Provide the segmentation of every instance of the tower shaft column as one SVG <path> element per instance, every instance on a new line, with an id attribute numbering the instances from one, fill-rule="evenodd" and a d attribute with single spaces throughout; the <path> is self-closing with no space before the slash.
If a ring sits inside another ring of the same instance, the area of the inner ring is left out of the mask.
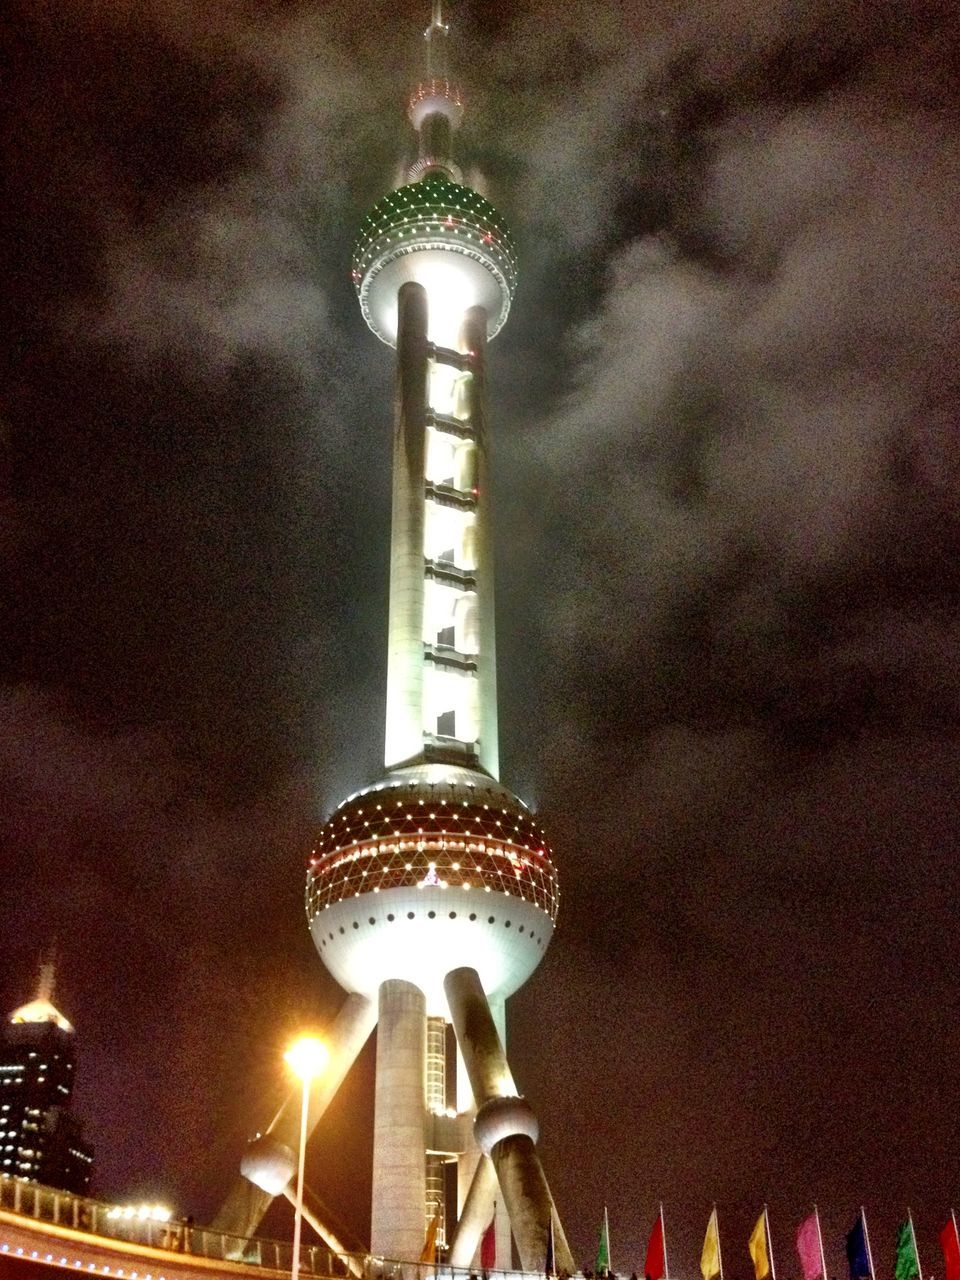
<path id="1" fill-rule="evenodd" d="M 425 1165 L 425 1114 L 426 1000 L 419 988 L 403 980 L 390 979 L 380 985 L 376 1068 L 371 1249 L 374 1254 L 391 1259 L 414 1259 L 419 1257 L 424 1243 Z"/>
<path id="2" fill-rule="evenodd" d="M 473 376 L 467 385 L 468 411 L 475 438 L 477 509 L 476 513 L 477 587 L 479 622 L 478 686 L 479 726 L 478 754 L 480 763 L 495 779 L 499 774 L 494 585 L 494 566 L 490 480 L 489 438 L 486 420 L 486 354 L 488 319 L 485 308 L 475 306 L 466 310 L 460 343 L 473 358 Z"/>
<path id="3" fill-rule="evenodd" d="M 424 488 L 427 398 L 427 301 L 423 287 L 409 282 L 401 287 L 398 294 L 397 372 L 393 461 L 393 498 L 392 513 L 385 762 L 388 769 L 419 757 L 423 749 L 423 659 L 424 563 Z"/>

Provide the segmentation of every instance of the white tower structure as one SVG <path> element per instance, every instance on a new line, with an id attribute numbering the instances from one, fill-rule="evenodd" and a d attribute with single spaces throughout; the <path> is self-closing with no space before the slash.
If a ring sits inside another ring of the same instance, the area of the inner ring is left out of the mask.
<path id="1" fill-rule="evenodd" d="M 362 223 L 353 258 L 353 278 L 364 317 L 374 334 L 397 351 L 395 407 L 385 775 L 343 802 L 322 828 L 310 861 L 306 899 L 308 920 L 321 959 L 349 996 L 331 1035 L 332 1065 L 314 1087 L 309 1116 L 314 1124 L 377 1024 L 371 1252 L 388 1259 L 417 1259 L 433 1223 L 453 1265 L 470 1267 L 496 1203 L 501 1206 L 497 1264 L 508 1268 L 510 1229 L 524 1270 L 543 1270 L 552 1238 L 556 1269 L 575 1270 L 537 1153 L 538 1121 L 515 1085 L 505 1052 L 504 1001 L 530 977 L 551 941 L 558 905 L 557 878 L 544 836 L 529 808 L 499 782 L 492 542 L 485 350 L 507 321 L 516 280 L 514 245 L 504 221 L 487 199 L 463 184 L 451 155 L 451 140 L 462 119 L 462 101 L 447 67 L 448 29 L 436 0 L 426 36 L 426 75 L 411 95 L 408 114 L 420 144 L 406 184 L 382 198 Z M 274 1194 L 288 1192 L 295 1165 L 297 1110 L 292 1098 L 243 1158 L 243 1180 L 219 1215 L 217 1226 L 249 1235 Z M 448 1165 L 456 1164 L 456 1204 L 448 1201 Z"/>

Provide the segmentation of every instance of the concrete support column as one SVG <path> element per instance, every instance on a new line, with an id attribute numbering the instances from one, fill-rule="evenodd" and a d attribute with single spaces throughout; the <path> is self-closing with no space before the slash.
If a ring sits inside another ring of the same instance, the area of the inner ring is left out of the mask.
<path id="1" fill-rule="evenodd" d="M 477 494 L 476 529 L 476 569 L 479 622 L 477 673 L 478 686 L 479 762 L 495 779 L 499 776 L 494 589 L 494 565 L 490 479 L 490 455 L 486 416 L 486 372 L 487 312 L 477 305 L 466 312 L 461 332 L 460 348 L 473 356 L 473 376 L 468 385 L 467 393 L 470 423 L 475 433 L 476 445 L 475 469 Z"/>
<path id="2" fill-rule="evenodd" d="M 498 1195 L 496 1199 L 495 1239 L 497 1266 L 502 1269 L 511 1269 L 513 1265 L 513 1239 L 509 1214 L 503 1195 Z M 487 1002 L 505 1055 L 507 1050 L 506 1015 L 505 1000 L 501 998 Z M 511 1074 L 508 1088 L 513 1092 L 517 1092 L 516 1086 Z"/>
<path id="3" fill-rule="evenodd" d="M 427 297 L 423 286 L 410 282 L 401 285 L 398 295 L 397 371 L 393 460 L 393 488 L 388 638 L 387 708 L 384 762 L 389 769 L 419 756 L 423 749 L 423 655 L 425 476 L 427 391 Z"/>
<path id="4" fill-rule="evenodd" d="M 377 1021 L 377 1010 L 372 1000 L 358 993 L 352 993 L 347 998 L 325 1041 L 330 1055 L 326 1068 L 311 1082 L 308 1115 L 308 1135 L 311 1134 L 332 1100 L 370 1035 Z M 292 1090 L 269 1127 L 268 1132 L 274 1139 L 296 1150 L 299 1140 L 301 1090 L 299 1086 Z"/>
<path id="5" fill-rule="evenodd" d="M 304 1184 L 303 1191 L 302 1213 L 305 1220 L 325 1243 L 330 1251 L 340 1256 L 348 1272 L 359 1280 L 363 1278 L 362 1256 L 366 1251 L 348 1247 L 345 1241 L 340 1240 L 332 1230 L 326 1225 L 327 1215 L 324 1205 L 308 1186 Z M 284 1196 L 292 1205 L 296 1204 L 296 1190 L 294 1184 L 288 1184 L 284 1191 Z"/>
<path id="6" fill-rule="evenodd" d="M 274 1194 L 262 1189 L 241 1175 L 233 1183 L 211 1224 L 211 1229 L 235 1237 L 240 1241 L 245 1241 L 255 1234 L 263 1217 L 274 1200 Z M 242 1255 L 242 1247 L 238 1245 L 237 1256 Z"/>
<path id="7" fill-rule="evenodd" d="M 486 1158 L 476 1145 L 473 1130 L 476 1108 L 462 1054 L 457 1046 L 456 1055 L 456 1093 L 454 1104 L 457 1110 L 462 1133 L 460 1153 L 457 1160 L 458 1227 L 455 1239 L 451 1246 L 451 1261 L 454 1246 L 460 1237 L 467 1201 L 470 1195 L 479 1162 Z M 470 1266 L 472 1262 L 480 1262 L 472 1255 L 463 1262 L 451 1262 L 457 1266 Z M 461 1257 L 465 1244 L 458 1245 L 457 1259 Z M 490 1219 L 489 1215 L 480 1230 L 484 1230 Z M 496 1186 L 495 1173 L 491 1167 L 494 1188 Z"/>
<path id="8" fill-rule="evenodd" d="M 450 1245 L 449 1266 L 456 1268 L 469 1268 L 474 1262 L 483 1234 L 490 1222 L 495 1210 L 497 1188 L 497 1174 L 491 1159 L 478 1151 L 473 1174 L 461 1211 L 456 1231 Z M 498 1252 L 497 1262 L 499 1266 L 500 1257 Z"/>
<path id="9" fill-rule="evenodd" d="M 371 1253 L 390 1259 L 410 1260 L 420 1257 L 425 1235 L 425 1105 L 424 1086 L 426 1043 L 426 1007 L 424 994 L 413 984 L 392 978 L 380 985 L 376 1071 L 371 1234 Z"/>
<path id="10" fill-rule="evenodd" d="M 233 1186 L 212 1224 L 213 1229 L 247 1239 L 254 1234 L 275 1196 L 283 1192 L 295 1175 L 300 1121 L 301 1089 L 297 1085 L 291 1091 L 265 1133 L 248 1145 L 241 1162 L 241 1176 Z M 370 1035 L 376 1022 L 376 1007 L 367 997 L 354 993 L 349 995 L 325 1039 L 331 1055 L 326 1070 L 311 1083 L 308 1119 L 308 1137 L 312 1133 Z"/>
<path id="11" fill-rule="evenodd" d="M 478 1109 L 475 1125 L 477 1144 L 492 1160 L 524 1271 L 542 1270 L 546 1256 L 549 1224 L 553 1218 L 557 1269 L 574 1273 L 575 1267 L 535 1146 L 539 1131 L 536 1119 L 528 1103 L 517 1095 L 512 1077 L 482 985 L 476 970 L 464 967 L 447 973 L 444 984 L 452 1020 Z"/>

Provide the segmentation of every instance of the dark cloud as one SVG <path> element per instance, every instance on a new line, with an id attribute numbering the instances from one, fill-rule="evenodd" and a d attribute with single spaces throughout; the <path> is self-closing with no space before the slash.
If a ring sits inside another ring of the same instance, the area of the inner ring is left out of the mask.
<path id="1" fill-rule="evenodd" d="M 535 1049 L 558 1095 L 587 1108 L 597 1147 L 573 1173 L 555 1147 L 569 1199 L 585 1183 L 609 1187 L 635 1256 L 661 1188 L 728 1187 L 728 1214 L 746 1232 L 759 1187 L 788 1221 L 811 1199 L 830 1204 L 834 1241 L 864 1185 L 890 1218 L 942 1176 L 955 1134 L 938 1101 L 953 1083 L 956 942 L 947 917 L 956 892 L 956 509 L 956 385 L 948 352 L 957 337 L 957 292 L 949 245 L 960 170 L 947 88 L 956 46 L 942 14 L 870 9 L 756 11 L 740 6 L 691 15 L 668 37 L 611 56 L 603 94 L 585 59 L 592 91 L 545 121 L 525 187 L 550 237 L 603 275 L 602 294 L 560 337 L 569 361 L 546 412 L 528 404 L 517 494 L 539 486 L 548 515 L 522 546 L 525 574 L 549 579 L 533 617 L 546 652 L 541 791 L 561 840 L 572 842 L 564 902 L 577 934 L 540 989 L 517 998 L 555 1029 Z M 689 1210 L 676 1229 L 684 1267 L 693 1266 L 701 1221 Z M 575 273 L 553 284 L 556 311 L 583 293 Z M 626 1160 L 636 1178 L 609 1177 Z M 584 1008 L 594 1017 L 571 1043 Z M 636 1132 L 623 1135 L 624 1099 Z"/>
<path id="2" fill-rule="evenodd" d="M 658 1199 L 667 1201 L 676 1274 L 692 1273 L 709 1202 L 719 1199 L 733 1250 L 766 1198 L 779 1250 L 806 1203 L 819 1198 L 836 1269 L 839 1236 L 862 1199 L 875 1216 L 885 1266 L 893 1224 L 907 1202 L 918 1212 L 925 1264 L 950 1195 L 957 1083 L 957 388 L 957 30 L 943 5 L 739 3 L 682 8 L 665 4 L 478 6 L 458 16 L 470 106 L 462 144 L 468 169 L 517 227 L 525 274 L 510 328 L 492 350 L 498 510 L 502 723 L 507 778 L 544 807 L 565 886 L 560 930 L 540 972 L 514 1002 L 515 1073 L 541 1112 L 549 1171 L 577 1254 L 588 1260 L 603 1201 L 610 1201 L 615 1265 L 634 1267 Z M 64 1005 L 83 1035 L 81 1101 L 91 1121 L 103 1193 L 166 1192 L 203 1217 L 229 1184 L 245 1136 L 268 1118 L 278 1096 L 277 1050 L 293 1025 L 332 1018 L 339 996 L 312 954 L 301 911 L 302 860 L 317 813 L 377 771 L 381 735 L 391 367 L 359 319 L 346 276 L 353 227 L 395 174 L 405 138 L 399 107 L 422 9 L 153 3 L 15 9 L 8 33 L 9 89 L 0 138 L 12 195 L 0 252 L 4 437 L 2 524 L 4 679 L 0 715 L 7 1004 L 22 999 L 39 945 L 60 934 Z M 370 1053 L 328 1120 L 313 1175 L 356 1233 L 365 1233 Z"/>

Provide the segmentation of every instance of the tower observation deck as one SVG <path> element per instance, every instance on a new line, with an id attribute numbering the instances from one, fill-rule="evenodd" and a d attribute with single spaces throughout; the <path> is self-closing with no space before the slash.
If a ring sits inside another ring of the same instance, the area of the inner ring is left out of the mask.
<path id="1" fill-rule="evenodd" d="M 539 1128 L 529 1103 L 519 1095 L 506 1057 L 504 1001 L 531 976 L 552 938 L 560 893 L 547 838 L 527 806 L 499 781 L 490 446 L 486 401 L 486 346 L 506 325 L 517 280 L 516 251 L 507 223 L 490 202 L 462 182 L 451 148 L 463 114 L 462 96 L 448 66 L 449 29 L 436 0 L 425 36 L 425 74 L 412 91 L 407 110 L 419 144 L 406 184 L 382 197 L 362 222 L 352 258 L 352 278 L 364 318 L 375 337 L 396 350 L 396 376 L 384 775 L 343 802 L 320 830 L 309 862 L 306 912 L 320 959 L 349 995 L 331 1034 L 332 1064 L 313 1088 L 309 1118 L 315 1124 L 375 1024 L 377 1028 L 371 1250 L 386 1259 L 416 1259 L 435 1235 L 453 1266 L 473 1266 L 485 1228 L 497 1212 L 497 1267 L 511 1267 L 511 1232 L 524 1270 L 542 1270 L 552 1246 L 556 1269 L 575 1269 L 535 1146 Z M 220 1229 L 249 1234 L 274 1194 L 290 1191 L 298 1111 L 292 1098 L 243 1158 L 244 1178 L 216 1221 Z"/>

